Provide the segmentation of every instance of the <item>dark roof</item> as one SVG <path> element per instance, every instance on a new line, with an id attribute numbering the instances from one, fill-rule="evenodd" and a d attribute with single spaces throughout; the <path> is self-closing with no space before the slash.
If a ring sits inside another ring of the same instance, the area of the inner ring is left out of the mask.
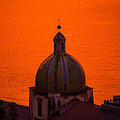
<path id="1" fill-rule="evenodd" d="M 4 101 L 4 105 L 3 103 L 4 107 L 6 107 L 5 111 L 6 109 L 6 113 L 8 113 L 9 108 L 8 104 L 12 104 L 11 105 L 13 104 L 16 108 L 16 113 L 17 113 L 19 117 L 18 120 L 28 120 L 29 114 L 29 107 L 27 106 L 20 105 L 12 102 L 8 102 Z"/>
<path id="2" fill-rule="evenodd" d="M 71 102 L 58 108 L 57 107 L 56 111 L 59 111 L 69 107 L 74 105 L 78 103 L 78 101 L 75 101 Z"/>
<path id="3" fill-rule="evenodd" d="M 73 105 L 74 106 L 67 111 L 61 115 L 59 115 L 61 116 L 57 115 L 51 118 L 51 120 L 101 120 L 101 111 L 99 110 L 100 106 L 88 103 L 82 102 L 78 102 L 77 104 Z"/>
<path id="4" fill-rule="evenodd" d="M 53 41 L 58 40 L 65 40 L 65 39 L 64 35 L 60 32 L 58 32 L 54 38 Z"/>

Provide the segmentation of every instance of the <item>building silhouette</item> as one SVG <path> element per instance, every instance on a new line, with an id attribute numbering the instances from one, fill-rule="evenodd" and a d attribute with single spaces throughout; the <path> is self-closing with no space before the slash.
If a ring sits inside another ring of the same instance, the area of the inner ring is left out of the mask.
<path id="1" fill-rule="evenodd" d="M 93 89 L 87 86 L 86 87 L 85 78 L 85 73 L 82 66 L 81 65 L 74 57 L 66 53 L 66 47 L 65 42 L 66 40 L 64 36 L 61 32 L 58 32 L 55 36 L 53 40 L 54 42 L 54 52 L 42 62 L 37 72 L 36 76 L 36 80 L 35 87 L 30 87 L 29 92 L 29 119 L 32 120 L 41 120 L 54 119 L 56 118 L 52 116 L 58 115 L 59 116 L 61 115 L 77 104 L 78 104 L 78 107 L 81 103 L 86 105 L 91 106 L 96 109 L 96 108 L 97 107 L 92 104 L 86 104 L 89 103 L 94 103 L 93 98 Z M 58 30 L 62 27 L 58 26 Z"/>
<path id="2" fill-rule="evenodd" d="M 111 100 L 104 100 L 104 104 L 101 105 L 102 119 L 103 120 L 120 120 L 120 95 L 115 95 L 114 97 L 113 95 L 113 100 L 109 99 Z"/>

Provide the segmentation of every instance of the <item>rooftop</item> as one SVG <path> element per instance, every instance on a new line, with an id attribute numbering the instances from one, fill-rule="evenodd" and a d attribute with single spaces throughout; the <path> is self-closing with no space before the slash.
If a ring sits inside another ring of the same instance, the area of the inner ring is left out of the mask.
<path id="1" fill-rule="evenodd" d="M 65 106 L 69 107 L 69 109 L 62 114 L 58 114 L 52 117 L 51 120 L 81 120 L 79 119 L 84 120 L 101 120 L 101 111 L 99 110 L 100 108 L 100 106 L 92 104 L 79 101 L 78 102 L 76 101 L 77 102 L 74 101 L 72 105 L 72 103 L 68 103 L 71 105 L 66 104 L 68 105 L 64 106 L 64 108 L 62 105 L 61 109 L 59 109 L 61 108 L 57 109 L 57 114 L 58 112 L 58 111 L 62 109 L 62 108 L 64 109 L 67 107 Z"/>

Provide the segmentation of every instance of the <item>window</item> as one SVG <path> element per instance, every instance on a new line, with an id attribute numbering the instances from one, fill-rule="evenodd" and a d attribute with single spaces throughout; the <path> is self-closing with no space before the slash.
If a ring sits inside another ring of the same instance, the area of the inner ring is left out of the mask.
<path id="1" fill-rule="evenodd" d="M 42 117 L 42 101 L 44 101 L 40 98 L 37 98 L 38 104 L 38 116 Z"/>
<path id="2" fill-rule="evenodd" d="M 60 51 L 60 44 L 58 43 L 56 43 L 56 51 Z"/>
<path id="3" fill-rule="evenodd" d="M 62 43 L 62 51 L 64 51 L 64 43 Z"/>

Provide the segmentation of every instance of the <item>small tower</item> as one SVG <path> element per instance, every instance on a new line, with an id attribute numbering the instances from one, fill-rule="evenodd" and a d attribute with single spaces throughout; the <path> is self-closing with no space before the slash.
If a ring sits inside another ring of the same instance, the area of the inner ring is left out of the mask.
<path id="1" fill-rule="evenodd" d="M 64 36 L 63 36 L 61 32 L 58 32 L 54 38 L 53 40 L 54 42 L 54 54 L 65 54 L 66 53 L 65 50 L 65 40 L 66 40 Z M 56 28 L 60 29 L 62 27 L 60 25 Z"/>

